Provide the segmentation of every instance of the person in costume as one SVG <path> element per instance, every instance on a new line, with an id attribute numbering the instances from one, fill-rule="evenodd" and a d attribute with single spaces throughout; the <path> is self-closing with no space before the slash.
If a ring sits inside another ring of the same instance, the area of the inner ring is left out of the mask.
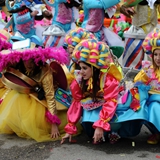
<path id="1" fill-rule="evenodd" d="M 104 27 L 104 23 L 105 13 L 111 18 L 116 11 L 116 5 L 121 1 L 117 0 L 108 0 L 110 1 L 101 0 L 99 1 L 95 0 L 90 3 L 90 0 L 83 0 L 83 4 L 82 5 L 84 13 L 84 17 L 81 27 L 86 29 L 94 34 L 99 41 L 104 41 L 110 46 L 119 46 L 124 47 L 124 43 L 120 37 L 108 28 Z"/>
<path id="2" fill-rule="evenodd" d="M 148 139 L 147 142 L 150 144 L 157 144 L 160 140 L 160 123 L 159 116 L 160 94 L 159 90 L 160 88 L 160 73 L 159 69 L 160 65 L 160 30 L 159 28 L 155 28 L 153 31 L 148 34 L 144 40 L 143 45 L 143 47 L 145 51 L 145 53 L 149 54 L 152 58 L 152 62 L 150 61 L 144 61 L 142 62 L 143 66 L 142 70 L 138 73 L 134 80 L 135 82 L 140 83 L 143 85 L 150 87 L 148 90 L 144 105 L 146 105 L 148 109 L 148 118 L 146 123 L 145 121 L 145 125 L 148 127 L 152 134 Z M 141 93 L 140 96 L 143 96 L 144 93 Z"/>
<path id="3" fill-rule="evenodd" d="M 78 28 L 70 30 L 65 37 L 63 46 L 67 51 L 69 54 L 70 60 L 69 69 L 71 73 L 74 73 L 75 67 L 77 66 L 76 63 L 75 64 L 72 60 L 72 54 L 74 49 L 82 40 L 87 39 L 96 39 L 96 37 L 90 32 L 83 28 L 78 27 Z"/>
<path id="4" fill-rule="evenodd" d="M 146 35 L 156 27 L 158 23 L 158 19 L 157 10 L 159 13 L 159 7 L 160 1 L 158 0 L 125 0 L 124 4 L 120 7 L 120 12 L 129 17 L 132 17 L 132 25 L 129 29 L 129 30 L 124 33 L 125 39 L 125 49 L 122 60 L 124 66 L 127 67 L 132 67 L 137 69 L 141 69 L 142 66 L 141 61 L 144 60 L 145 56 L 144 55 L 144 51 L 142 45 L 144 39 Z"/>
<path id="5" fill-rule="evenodd" d="M 66 114 L 67 108 L 59 102 L 55 100 L 55 91 L 59 86 L 57 81 L 56 83 L 53 74 L 58 74 L 58 70 L 55 71 L 55 68 L 60 65 L 68 63 L 68 55 L 63 48 L 45 48 L 47 49 L 39 48 L 30 48 L 26 49 L 14 50 L 3 50 L 0 54 L 1 63 L 0 64 L 0 71 L 3 72 L 2 77 L 0 83 L 0 133 L 9 134 L 16 133 L 19 137 L 26 138 L 30 138 L 35 140 L 38 142 L 54 140 L 57 140 L 59 137 L 64 135 L 64 127 L 66 123 Z M 53 60 L 52 63 L 46 63 L 47 60 Z M 55 76 L 58 77 L 58 75 Z"/>
<path id="6" fill-rule="evenodd" d="M 122 77 L 121 74 L 115 65 L 110 63 L 113 62 L 109 48 L 104 42 L 99 42 L 94 39 L 88 39 L 86 40 L 82 40 L 75 48 L 73 52 L 72 57 L 73 61 L 78 63 L 80 67 L 80 70 L 75 70 L 75 79 L 70 86 L 70 89 L 73 97 L 73 101 L 67 113 L 68 124 L 65 126 L 65 130 L 66 134 L 62 139 L 61 143 L 65 143 L 64 142 L 67 137 L 71 142 L 72 135 L 76 134 L 77 132 L 76 124 L 82 116 L 82 125 L 87 134 L 91 139 L 94 138 L 94 144 L 104 139 L 104 133 L 111 131 L 110 121 L 114 115 L 117 105 L 117 98 L 119 90 L 119 83 Z"/>
<path id="7" fill-rule="evenodd" d="M 147 34 L 153 30 L 156 26 L 158 23 L 157 8 L 159 12 L 159 7 L 160 1 L 158 0 L 136 0 L 132 1 L 130 0 L 126 0 L 123 5 L 122 5 L 120 9 L 121 13 L 122 13 L 127 16 L 130 17 L 132 16 L 132 25 L 135 27 L 141 28 L 144 32 L 146 34 Z"/>
<path id="8" fill-rule="evenodd" d="M 78 17 L 78 7 L 80 6 L 81 2 L 82 1 L 74 0 L 56 0 L 52 3 L 48 2 L 50 1 L 45 0 L 45 3 L 53 8 L 54 15 L 52 21 L 52 25 L 46 28 L 44 32 L 43 33 L 43 42 L 45 47 L 50 46 L 59 46 L 63 45 L 64 37 L 67 32 L 72 28 L 73 29 L 76 27 L 75 22 L 75 21 Z"/>
<path id="9" fill-rule="evenodd" d="M 42 12 L 46 12 L 46 9 L 42 9 L 42 8 L 38 10 L 33 10 L 33 11 L 29 8 L 27 7 L 23 1 L 18 1 L 16 0 L 12 7 L 9 4 L 9 0 L 6 0 L 6 7 L 7 7 L 9 12 L 12 14 L 12 18 L 11 19 L 4 28 L 8 29 L 8 27 L 12 26 L 12 32 L 13 36 L 14 36 L 18 37 L 18 41 L 19 40 L 30 38 L 34 43 L 39 43 L 40 46 L 43 46 L 42 41 L 40 37 L 36 31 L 40 29 L 36 26 L 36 29 L 35 26 L 35 17 L 38 17 L 39 11 L 42 10 Z M 41 32 L 42 34 L 42 31 Z"/>

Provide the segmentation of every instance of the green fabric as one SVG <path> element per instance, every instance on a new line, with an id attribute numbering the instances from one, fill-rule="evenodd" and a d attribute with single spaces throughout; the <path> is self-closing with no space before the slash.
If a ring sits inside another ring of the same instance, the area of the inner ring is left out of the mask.
<path id="1" fill-rule="evenodd" d="M 144 0 L 126 0 L 126 3 L 125 1 L 124 6 L 128 7 L 132 7 L 137 5 L 138 4 Z"/>
<path id="2" fill-rule="evenodd" d="M 118 58 L 120 58 L 123 53 L 124 49 L 123 47 L 117 46 L 111 46 L 110 48 L 115 56 Z"/>

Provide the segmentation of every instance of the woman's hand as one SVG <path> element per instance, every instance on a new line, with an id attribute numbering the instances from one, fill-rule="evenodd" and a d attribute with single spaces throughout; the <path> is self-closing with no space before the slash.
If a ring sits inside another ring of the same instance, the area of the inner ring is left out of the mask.
<path id="1" fill-rule="evenodd" d="M 51 138 L 58 138 L 60 135 L 57 125 L 58 124 L 53 123 L 55 124 L 52 124 L 51 129 Z"/>
<path id="2" fill-rule="evenodd" d="M 102 128 L 97 127 L 95 130 L 93 138 L 94 139 L 94 143 L 98 142 L 99 141 L 103 140 L 104 136 L 104 133 Z"/>
<path id="3" fill-rule="evenodd" d="M 65 140 L 65 139 L 69 138 L 69 142 L 72 142 L 72 135 L 71 135 L 67 133 L 66 132 L 65 136 L 62 137 L 61 144 L 63 144 Z"/>
<path id="4" fill-rule="evenodd" d="M 120 12 L 126 16 L 130 18 L 135 14 L 136 14 L 136 13 L 133 7 L 127 7 L 123 5 L 120 7 Z"/>

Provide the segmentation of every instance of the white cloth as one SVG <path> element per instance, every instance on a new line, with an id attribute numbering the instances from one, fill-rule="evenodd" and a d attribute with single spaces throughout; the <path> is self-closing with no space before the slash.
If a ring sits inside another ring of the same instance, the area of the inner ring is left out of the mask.
<path id="1" fill-rule="evenodd" d="M 148 4 L 148 6 L 152 9 L 154 9 L 154 2 L 155 4 L 156 0 L 147 0 Z"/>

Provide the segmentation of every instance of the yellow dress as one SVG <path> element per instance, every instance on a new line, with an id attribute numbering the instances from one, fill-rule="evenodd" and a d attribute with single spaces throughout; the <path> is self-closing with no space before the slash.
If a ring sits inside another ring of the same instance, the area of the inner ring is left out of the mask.
<path id="1" fill-rule="evenodd" d="M 64 129 L 64 127 L 67 123 L 66 112 L 67 114 L 67 108 L 60 103 L 56 101 L 56 108 L 49 106 L 50 105 L 52 104 L 52 94 L 54 97 L 54 91 L 53 84 L 51 79 L 52 75 L 52 72 L 47 68 L 43 69 L 42 72 L 35 77 L 33 77 L 38 83 L 42 85 L 45 92 L 46 98 L 46 100 L 40 101 L 37 100 L 33 95 L 29 94 L 23 94 L 18 92 L 18 91 L 10 89 L 3 85 L 3 84 L 0 78 L 0 97 L 2 101 L 0 105 L 0 133 L 6 134 L 10 134 L 15 133 L 20 137 L 29 139 L 33 139 L 37 141 L 38 142 L 56 140 L 58 139 L 52 139 L 50 138 L 51 130 L 51 124 L 47 121 L 45 116 L 46 110 L 50 111 L 52 113 L 56 113 L 56 114 L 61 121 L 61 123 L 58 128 L 61 135 L 60 139 L 65 134 Z M 48 90 L 53 89 L 53 93 L 52 91 L 50 95 Z M 45 107 L 46 102 L 48 106 Z"/>

